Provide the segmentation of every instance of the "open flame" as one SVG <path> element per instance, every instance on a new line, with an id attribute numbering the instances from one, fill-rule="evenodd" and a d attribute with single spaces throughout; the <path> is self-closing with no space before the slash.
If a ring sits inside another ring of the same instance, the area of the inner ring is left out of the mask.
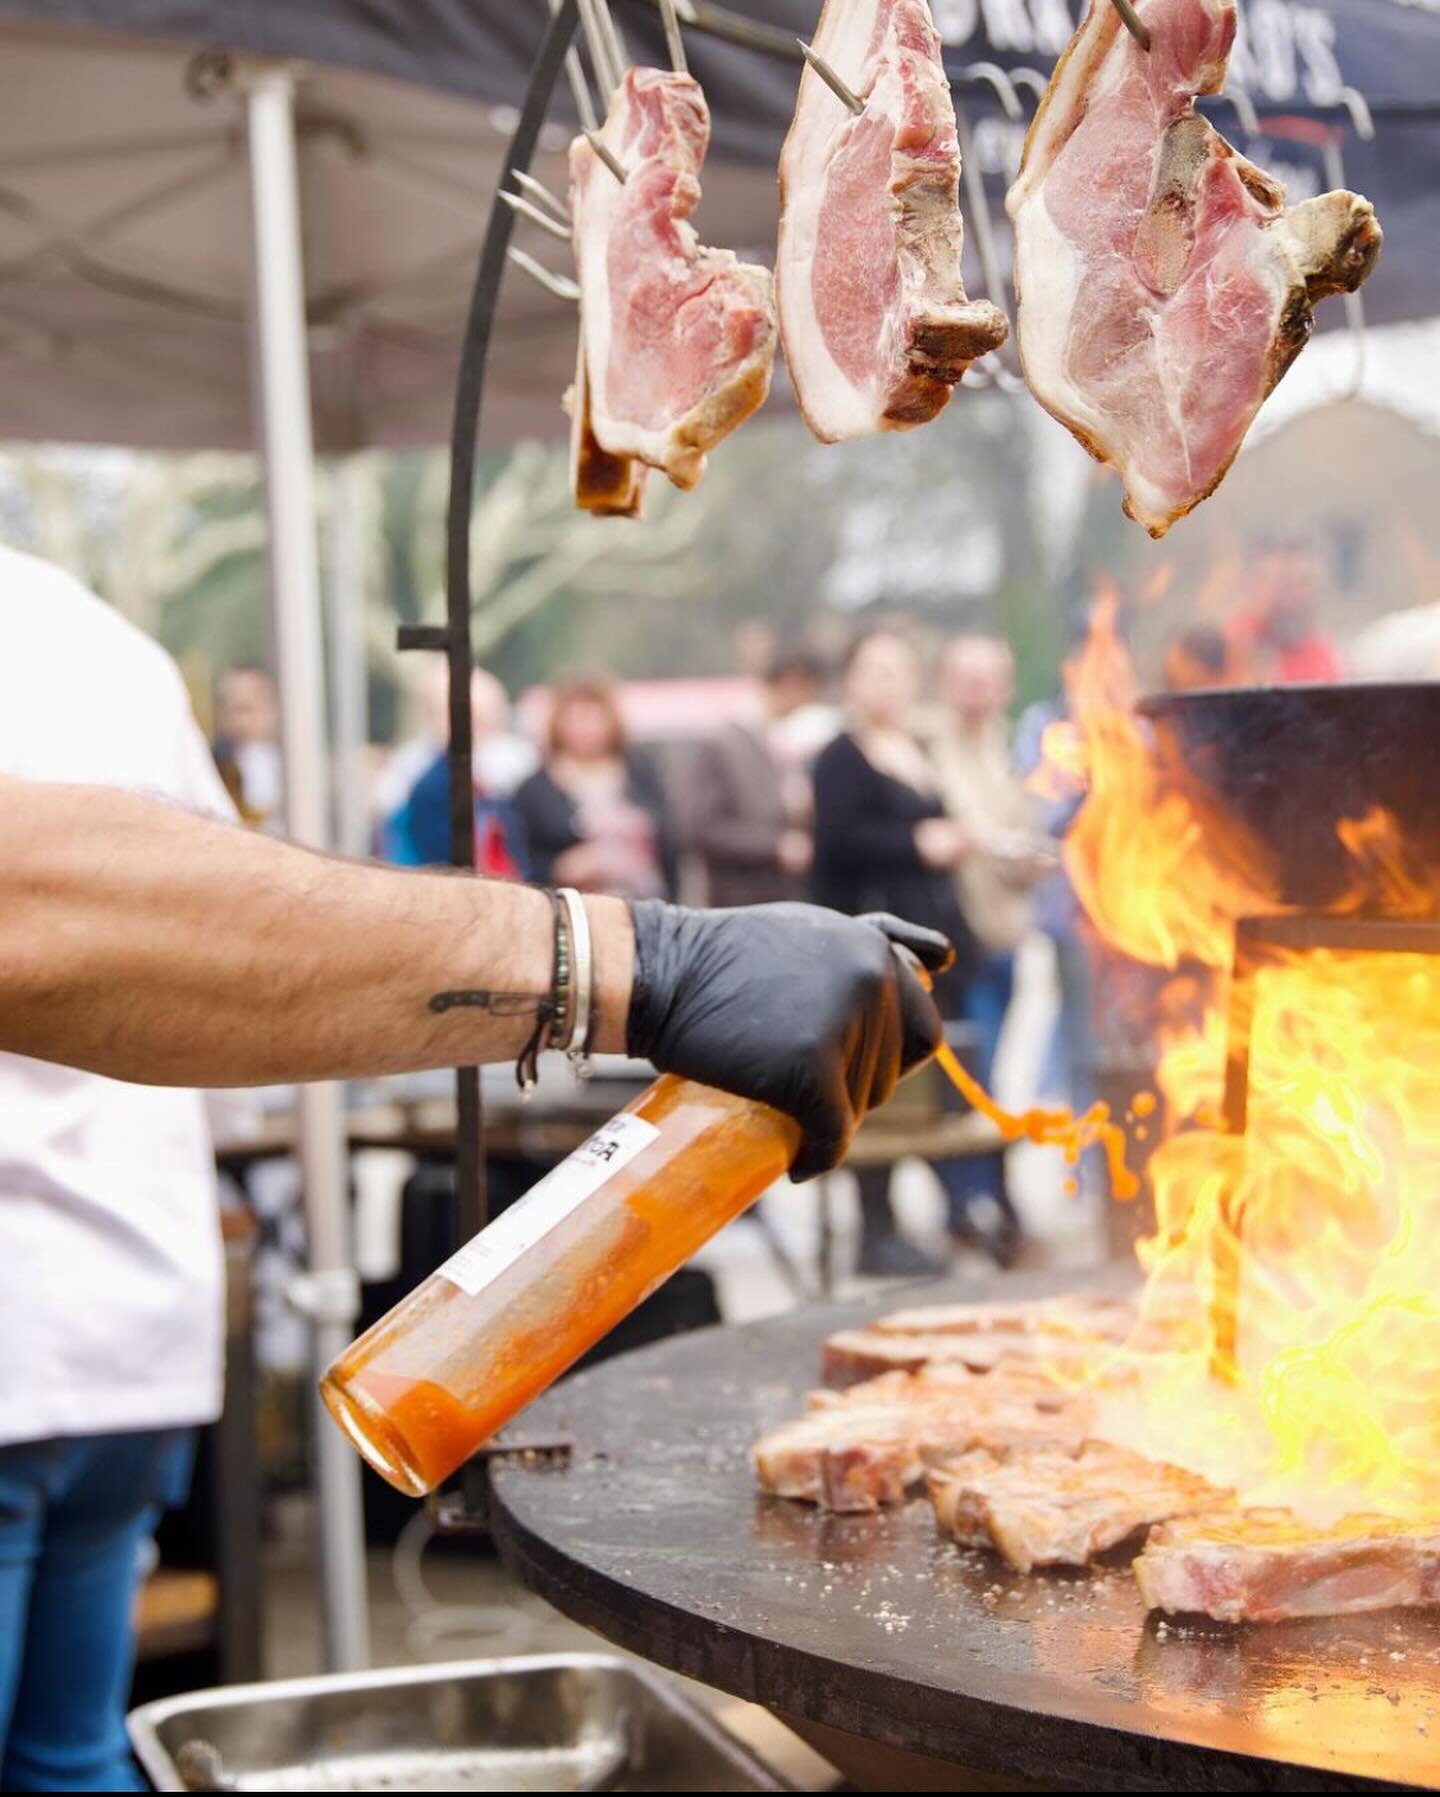
<path id="1" fill-rule="evenodd" d="M 1285 1503 L 1320 1522 L 1359 1508 L 1406 1516 L 1440 1514 L 1440 1118 L 1434 1083 L 1440 1063 L 1440 955 L 1261 946 L 1247 952 L 1242 985 L 1233 985 L 1237 920 L 1282 913 L 1270 859 L 1136 713 L 1134 671 L 1115 631 L 1116 596 L 1098 600 L 1088 643 L 1066 673 L 1070 720 L 1046 740 L 1049 779 L 1085 782 L 1088 796 L 1066 841 L 1066 865 L 1091 922 L 1112 949 L 1171 973 L 1159 1007 L 1164 1139 L 1149 1162 L 1157 1231 L 1138 1246 L 1147 1277 L 1137 1332 L 1104 1373 L 1107 1436 L 1202 1472 L 1252 1503 Z M 1375 812 L 1341 826 L 1355 881 L 1342 913 L 1380 909 L 1389 916 L 1435 917 L 1438 895 L 1410 871 L 1391 819 Z M 1219 1111 L 1237 1006 L 1249 1017 L 1248 1060 L 1231 1069 L 1231 1128 Z"/>

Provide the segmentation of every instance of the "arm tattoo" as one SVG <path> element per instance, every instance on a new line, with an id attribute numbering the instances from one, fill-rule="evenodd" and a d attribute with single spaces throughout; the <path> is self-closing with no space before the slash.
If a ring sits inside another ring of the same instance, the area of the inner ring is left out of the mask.
<path id="1" fill-rule="evenodd" d="M 429 998 L 427 1007 L 432 1013 L 441 1014 L 457 1008 L 465 1007 L 482 1009 L 498 1016 L 521 1016 L 538 1014 L 541 1006 L 549 1001 L 543 996 L 470 989 L 440 991 Z"/>

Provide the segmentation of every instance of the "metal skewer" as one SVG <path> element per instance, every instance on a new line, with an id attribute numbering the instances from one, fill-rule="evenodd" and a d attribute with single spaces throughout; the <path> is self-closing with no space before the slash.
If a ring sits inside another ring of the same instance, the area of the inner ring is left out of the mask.
<path id="1" fill-rule="evenodd" d="M 596 130 L 586 130 L 584 135 L 592 150 L 619 182 L 624 183 L 627 178 L 627 171 Z"/>
<path id="2" fill-rule="evenodd" d="M 1026 88 L 1032 93 L 1038 105 L 1048 90 L 1048 78 L 1039 71 L 1027 66 L 1020 66 L 1008 72 L 1013 88 Z"/>
<path id="3" fill-rule="evenodd" d="M 1140 17 L 1132 0 L 1112 0 L 1115 8 L 1126 28 L 1144 51 L 1150 52 L 1152 39 L 1149 28 Z"/>
<path id="4" fill-rule="evenodd" d="M 1007 117 L 1013 121 L 1023 117 L 1023 109 L 1011 77 L 998 65 L 989 61 L 981 61 L 965 67 L 962 71 L 962 78 L 986 82 L 996 94 Z"/>
<path id="5" fill-rule="evenodd" d="M 1357 289 L 1341 294 L 1345 316 L 1354 351 L 1353 368 L 1349 383 L 1339 396 L 1343 399 L 1353 399 L 1360 393 L 1364 384 L 1367 342 L 1364 303 L 1361 292 Z M 1375 131 L 1372 114 L 1364 96 L 1354 86 L 1341 87 L 1338 99 L 1348 112 L 1357 137 L 1362 142 L 1374 141 Z M 1332 188 L 1343 189 L 1347 186 L 1341 133 L 1337 133 L 1323 145 L 1322 156 L 1326 179 Z"/>
<path id="6" fill-rule="evenodd" d="M 688 73 L 688 65 L 680 27 L 680 19 L 675 0 L 657 0 L 665 35 L 670 62 L 674 72 L 681 74 Z"/>
<path id="7" fill-rule="evenodd" d="M 529 276 L 554 297 L 575 303 L 580 297 L 580 289 L 574 281 L 547 268 L 522 249 L 512 245 L 507 249 L 507 259 Z"/>
<path id="8" fill-rule="evenodd" d="M 521 196 L 502 188 L 498 197 L 518 215 L 527 219 L 557 239 L 568 242 L 572 240 L 571 228 L 553 218 L 549 212 L 542 209 Z"/>
<path id="9" fill-rule="evenodd" d="M 845 82 L 827 61 L 818 54 L 805 40 L 797 37 L 796 41 L 806 62 L 853 114 L 858 115 L 864 111 L 864 103 Z"/>
<path id="10" fill-rule="evenodd" d="M 512 168 L 510 177 L 517 187 L 533 201 L 547 209 L 557 221 L 569 227 L 569 212 L 566 204 L 542 182 L 528 172 Z"/>

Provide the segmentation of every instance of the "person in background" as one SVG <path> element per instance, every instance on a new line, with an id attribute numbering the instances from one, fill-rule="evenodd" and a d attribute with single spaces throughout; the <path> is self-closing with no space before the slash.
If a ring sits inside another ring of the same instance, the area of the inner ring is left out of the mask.
<path id="1" fill-rule="evenodd" d="M 419 689 L 425 733 L 396 748 L 378 790 L 382 803 L 392 799 L 397 774 L 410 767 L 419 767 L 407 788 L 381 812 L 380 843 L 384 858 L 402 866 L 435 866 L 451 864 L 448 672 L 445 661 L 436 659 Z M 529 870 L 524 830 L 513 805 L 514 790 L 533 772 L 540 757 L 532 744 L 512 730 L 510 700 L 501 682 L 486 670 L 475 669 L 471 687 L 476 870 L 492 878 L 525 878 Z"/>
<path id="2" fill-rule="evenodd" d="M 1228 687 L 1240 684 L 1244 677 L 1241 652 L 1218 627 L 1202 625 L 1190 628 L 1177 636 L 1167 649 L 1164 661 L 1163 678 L 1165 689 L 1170 692 L 1184 692 Z"/>
<path id="3" fill-rule="evenodd" d="M 1230 641 L 1258 680 L 1285 684 L 1335 681 L 1343 671 L 1338 649 L 1317 618 L 1327 585 L 1323 562 L 1311 544 L 1300 538 L 1274 538 L 1263 541 L 1246 580 L 1246 601 L 1230 627 Z"/>
<path id="4" fill-rule="evenodd" d="M 543 884 L 569 885 L 585 891 L 631 898 L 662 896 L 675 891 L 676 873 L 664 793 L 658 774 L 646 756 L 630 748 L 613 688 L 604 679 L 582 678 L 559 684 L 553 692 L 544 763 L 514 794 L 514 807 L 526 836 L 531 878 Z"/>
<path id="5" fill-rule="evenodd" d="M 283 756 L 281 751 L 278 696 L 274 677 L 264 665 L 244 662 L 223 670 L 216 685 L 216 736 L 212 752 L 221 778 L 243 820 L 273 833 L 284 830 Z"/>
<path id="6" fill-rule="evenodd" d="M 1036 927 L 1052 941 L 1059 1001 L 1055 1027 L 1040 1074 L 1038 1096 L 1041 1101 L 1066 1104 L 1078 1114 L 1086 1111 L 1097 1096 L 1093 937 L 1062 858 L 1048 876 L 1037 883 L 1033 894 Z M 1046 767 L 1045 793 L 1036 799 L 1038 824 L 1059 847 L 1085 802 L 1086 790 L 1082 779 L 1071 770 L 1062 770 L 1046 755 L 1045 736 L 1049 729 L 1070 730 L 1069 710 L 1063 697 L 1034 703 L 1023 711 L 1014 732 L 1014 757 L 1017 770 L 1027 780 Z M 1083 1188 L 1104 1179 L 1103 1157 L 1093 1149 L 1076 1171 Z"/>
<path id="7" fill-rule="evenodd" d="M 866 630 L 852 645 L 843 668 L 843 695 L 849 727 L 821 751 L 814 768 L 815 819 L 812 895 L 818 903 L 855 916 L 873 910 L 892 911 L 940 931 L 957 946 L 956 966 L 935 984 L 941 1014 L 953 1018 L 963 1011 L 965 983 L 976 965 L 975 945 L 957 900 L 953 876 L 971 847 L 968 831 L 947 813 L 932 761 L 912 728 L 920 687 L 918 655 L 907 637 L 895 626 Z M 899 1235 L 888 1188 L 889 1172 L 884 1168 L 859 1168 L 861 1217 L 860 1273 L 890 1276 L 919 1276 L 941 1270 L 939 1262 Z M 958 1163 L 943 1162 L 935 1168 L 948 1194 Z"/>
<path id="8" fill-rule="evenodd" d="M 942 657 L 937 692 L 945 713 L 932 745 L 941 789 L 948 811 L 964 825 L 970 846 L 956 868 L 957 891 L 965 917 L 980 949 L 978 963 L 964 990 L 962 1014 L 975 1030 L 974 1073 L 992 1091 L 998 1047 L 1014 993 L 1016 951 L 1034 924 L 1033 887 L 1054 865 L 1055 855 L 1041 845 L 1033 804 L 1012 761 L 1007 716 L 1014 693 L 1014 660 L 1009 644 L 994 636 L 966 635 L 949 642 Z M 958 1162 L 947 1185 L 952 1233 L 960 1240 L 993 1242 L 975 1227 L 971 1213 L 987 1196 L 999 1209 L 999 1231 L 992 1244 L 1004 1259 L 1012 1256 L 1020 1240 L 1019 1220 L 1008 1191 L 1005 1155 L 999 1151 Z"/>
<path id="9" fill-rule="evenodd" d="M 812 860 L 810 761 L 786 723 L 818 700 L 824 674 L 817 657 L 803 648 L 778 652 L 767 670 L 764 682 L 764 711 L 762 719 L 729 722 L 700 746 L 688 806 L 693 841 L 706 867 L 708 902 L 722 907 L 801 897 Z"/>
<path id="10" fill-rule="evenodd" d="M 203 1097 L 180 1086 L 138 1086 L 14 1054 L 0 1054 L 0 1608 L 0 1787 L 7 1791 L 139 1790 L 123 1726 L 134 1646 L 132 1616 L 142 1551 L 162 1507 L 184 1500 L 194 1428 L 219 1416 L 222 1395 L 223 1277 L 215 1170 Z M 227 821 L 235 815 L 195 721 L 179 671 L 161 649 L 56 567 L 0 548 L 0 773 L 50 783 L 57 808 L 80 783 L 130 788 Z M 233 669 L 222 686 L 229 726 L 240 745 L 268 742 L 274 706 L 267 678 Z M 110 889 L 119 904 L 125 877 L 110 872 Z M 158 936 L 168 928 L 161 908 L 148 926 Z M 102 834 L 92 846 L 104 858 L 113 844 Z"/>

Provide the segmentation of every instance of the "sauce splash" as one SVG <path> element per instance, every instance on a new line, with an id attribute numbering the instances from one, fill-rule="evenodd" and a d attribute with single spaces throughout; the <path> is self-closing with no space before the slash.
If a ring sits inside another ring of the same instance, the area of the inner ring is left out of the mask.
<path id="1" fill-rule="evenodd" d="M 942 1043 L 935 1056 L 940 1067 L 971 1107 L 991 1120 L 1007 1143 L 1024 1139 L 1040 1145 L 1060 1147 L 1068 1163 L 1074 1165 L 1088 1148 L 1098 1145 L 1106 1156 L 1112 1192 L 1116 1198 L 1131 1199 L 1139 1192 L 1139 1179 L 1125 1164 L 1126 1138 L 1123 1129 L 1111 1120 L 1109 1106 L 1097 1101 L 1078 1117 L 1070 1110 L 1033 1107 L 1017 1114 L 1004 1110 L 966 1070 L 947 1044 Z"/>

